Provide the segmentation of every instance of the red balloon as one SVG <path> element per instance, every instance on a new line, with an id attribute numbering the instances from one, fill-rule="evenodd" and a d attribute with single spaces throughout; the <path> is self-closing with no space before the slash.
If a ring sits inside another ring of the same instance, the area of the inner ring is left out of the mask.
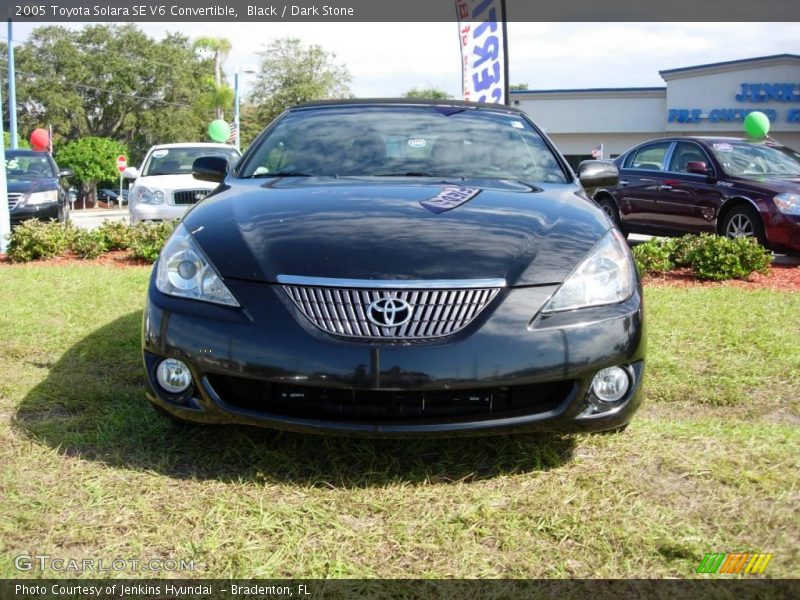
<path id="1" fill-rule="evenodd" d="M 30 139 L 30 144 L 34 150 L 44 150 L 48 149 L 49 145 L 49 133 L 47 129 L 39 128 L 34 130 L 31 134 Z"/>

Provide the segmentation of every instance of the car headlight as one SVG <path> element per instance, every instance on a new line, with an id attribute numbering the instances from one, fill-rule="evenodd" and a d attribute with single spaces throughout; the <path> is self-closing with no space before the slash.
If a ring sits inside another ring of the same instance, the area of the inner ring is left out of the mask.
<path id="1" fill-rule="evenodd" d="M 599 241 L 589 255 L 570 275 L 543 308 L 543 312 L 552 312 L 617 303 L 625 300 L 633 294 L 635 283 L 635 269 L 624 238 L 616 229 L 612 229 Z"/>
<path id="2" fill-rule="evenodd" d="M 224 284 L 221 278 L 190 234 L 183 225 L 179 225 L 166 244 L 160 254 L 157 267 L 156 286 L 158 290 L 165 294 L 231 306 L 241 306 Z"/>
<path id="3" fill-rule="evenodd" d="M 163 204 L 165 200 L 165 194 L 162 190 L 156 189 L 151 190 L 143 186 L 138 186 L 135 191 L 135 200 L 140 203 L 157 205 L 159 204 Z"/>
<path id="4" fill-rule="evenodd" d="M 30 205 L 57 202 L 58 200 L 58 190 L 47 190 L 49 191 L 34 192 L 27 195 L 26 200 L 26 204 Z"/>
<path id="5" fill-rule="evenodd" d="M 791 215 L 800 215 L 800 194 L 787 193 L 783 193 L 775 196 L 773 200 L 775 204 L 781 213 Z"/>

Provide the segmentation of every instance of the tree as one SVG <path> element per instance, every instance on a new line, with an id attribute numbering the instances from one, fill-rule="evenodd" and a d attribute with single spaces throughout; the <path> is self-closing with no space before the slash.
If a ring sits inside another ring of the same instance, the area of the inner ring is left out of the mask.
<path id="1" fill-rule="evenodd" d="M 88 136 L 65 144 L 56 151 L 56 161 L 60 168 L 69 168 L 75 173 L 75 177 L 80 182 L 82 195 L 92 201 L 96 198 L 96 186 L 98 182 L 114 180 L 120 176 L 116 166 L 116 158 L 121 154 L 126 154 L 125 146 L 113 140 L 106 138 Z"/>
<path id="2" fill-rule="evenodd" d="M 196 39 L 193 45 L 194 49 L 198 50 L 202 53 L 209 53 L 213 56 L 214 64 L 214 73 L 213 88 L 210 100 L 215 111 L 215 118 L 220 119 L 224 118 L 224 107 L 232 105 L 234 91 L 228 86 L 223 83 L 222 72 L 222 65 L 227 58 L 231 50 L 231 42 L 225 38 L 201 37 Z"/>
<path id="3" fill-rule="evenodd" d="M 527 83 L 519 83 L 515 84 L 511 84 L 509 88 L 510 91 L 524 91 L 529 89 L 529 88 Z"/>
<path id="4" fill-rule="evenodd" d="M 18 134 L 17 147 L 20 149 L 30 149 L 30 144 L 28 140 L 22 137 Z M 4 131 L 3 134 L 4 144 L 4 148 L 7 150 L 11 148 L 10 133 L 9 131 Z"/>
<path id="5" fill-rule="evenodd" d="M 250 95 L 250 101 L 256 108 L 259 123 L 263 127 L 290 106 L 314 100 L 341 98 L 350 96 L 349 84 L 351 77 L 346 67 L 335 62 L 335 54 L 328 52 L 318 45 L 303 46 L 298 38 L 284 38 L 273 41 L 259 54 L 261 58 L 260 69 Z"/>
<path id="6" fill-rule="evenodd" d="M 431 87 L 429 88 L 413 88 L 407 91 L 403 96 L 407 98 L 444 99 L 448 99 L 453 97 L 446 91 Z"/>
<path id="7" fill-rule="evenodd" d="M 113 138 L 128 145 L 139 157 L 154 143 L 200 140 L 213 114 L 198 102 L 199 92 L 197 83 L 211 68 L 210 60 L 197 57 L 188 37 L 172 33 L 157 42 L 132 25 L 86 25 L 80 31 L 58 26 L 39 27 L 32 32 L 27 41 L 16 49 L 19 132 L 28 132 L 37 127 L 53 126 L 55 147 L 66 140 L 90 136 Z"/>

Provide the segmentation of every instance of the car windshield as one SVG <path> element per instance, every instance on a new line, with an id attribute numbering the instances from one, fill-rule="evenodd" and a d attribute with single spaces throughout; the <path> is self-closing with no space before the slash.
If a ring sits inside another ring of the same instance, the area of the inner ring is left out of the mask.
<path id="1" fill-rule="evenodd" d="M 311 176 L 492 178 L 532 182 L 566 183 L 568 175 L 541 136 L 521 115 L 453 106 L 352 106 L 303 109 L 288 113 L 260 140 L 238 176 L 243 177 Z"/>
<path id="2" fill-rule="evenodd" d="M 6 176 L 8 180 L 26 180 L 46 178 L 55 178 L 57 175 L 46 153 L 26 154 L 17 154 L 12 151 L 6 151 L 5 160 Z"/>
<path id="3" fill-rule="evenodd" d="M 231 167 L 235 164 L 239 157 L 238 153 L 234 148 L 196 147 L 177 147 L 173 148 L 164 148 L 153 150 L 150 154 L 144 167 L 142 175 L 147 176 L 183 174 L 191 174 L 194 160 L 201 157 L 208 156 L 220 157 L 226 159 Z"/>
<path id="4" fill-rule="evenodd" d="M 767 176 L 780 177 L 800 177 L 800 154 L 790 148 L 742 142 L 716 142 L 711 145 L 713 153 L 725 172 L 730 176 L 745 177 L 763 177 Z"/>

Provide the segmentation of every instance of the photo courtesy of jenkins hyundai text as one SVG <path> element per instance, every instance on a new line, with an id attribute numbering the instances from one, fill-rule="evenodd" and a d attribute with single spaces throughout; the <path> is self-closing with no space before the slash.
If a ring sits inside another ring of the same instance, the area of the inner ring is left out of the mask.
<path id="1" fill-rule="evenodd" d="M 543 133 L 520 111 L 507 107 L 451 101 L 352 100 L 310 104 L 287 110 L 258 137 L 234 167 L 221 155 L 195 159 L 194 178 L 219 185 L 184 216 L 153 268 L 144 316 L 143 353 L 151 403 L 165 416 L 181 422 L 250 424 L 291 430 L 377 436 L 450 435 L 544 430 L 568 432 L 618 430 L 627 426 L 640 402 L 645 360 L 642 291 L 629 248 L 615 223 L 583 190 L 617 185 L 618 167 L 607 161 L 586 161 L 575 174 Z"/>

